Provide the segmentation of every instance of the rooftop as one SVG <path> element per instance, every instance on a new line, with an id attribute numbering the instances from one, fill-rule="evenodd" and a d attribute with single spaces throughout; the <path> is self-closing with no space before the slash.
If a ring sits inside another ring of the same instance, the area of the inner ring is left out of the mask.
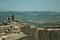
<path id="1" fill-rule="evenodd" d="M 0 37 L 0 39 L 3 38 L 5 38 L 7 40 L 15 40 L 21 38 L 28 36 L 26 35 L 22 32 L 20 32 L 20 34 L 15 33 L 14 35 L 14 33 L 12 34 L 4 35 Z"/>

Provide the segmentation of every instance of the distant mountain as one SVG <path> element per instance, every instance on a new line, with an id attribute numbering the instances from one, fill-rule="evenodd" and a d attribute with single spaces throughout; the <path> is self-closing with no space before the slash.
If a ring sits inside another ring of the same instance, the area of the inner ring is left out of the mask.
<path id="1" fill-rule="evenodd" d="M 60 12 L 56 12 L 50 11 L 23 11 L 23 13 L 60 13 Z M 5 11 L 9 13 L 15 13 L 13 12 L 17 13 L 21 13 L 17 11 Z M 4 11 L 0 11 L 0 13 L 4 13 Z"/>

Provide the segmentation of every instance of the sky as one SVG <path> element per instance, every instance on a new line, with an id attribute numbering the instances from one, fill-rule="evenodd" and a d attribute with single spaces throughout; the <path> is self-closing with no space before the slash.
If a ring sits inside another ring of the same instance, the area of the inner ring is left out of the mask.
<path id="1" fill-rule="evenodd" d="M 60 12 L 60 0 L 0 0 L 0 11 L 53 11 Z"/>

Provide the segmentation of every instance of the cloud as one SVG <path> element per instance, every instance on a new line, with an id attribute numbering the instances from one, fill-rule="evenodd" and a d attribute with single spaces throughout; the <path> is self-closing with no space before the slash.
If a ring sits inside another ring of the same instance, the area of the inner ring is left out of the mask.
<path id="1" fill-rule="evenodd" d="M 5 5 L 5 4 L 0 3 L 0 7 L 6 6 Z"/>
<path id="2" fill-rule="evenodd" d="M 0 3 L 0 11 L 4 10 L 6 8 L 6 4 Z"/>

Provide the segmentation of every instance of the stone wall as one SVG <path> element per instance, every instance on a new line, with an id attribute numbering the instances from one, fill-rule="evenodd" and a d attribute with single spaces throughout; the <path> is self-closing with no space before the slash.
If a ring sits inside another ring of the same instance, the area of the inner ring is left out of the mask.
<path id="1" fill-rule="evenodd" d="M 38 40 L 60 40 L 60 30 L 50 30 L 50 32 L 47 28 L 47 30 L 38 30 Z"/>

